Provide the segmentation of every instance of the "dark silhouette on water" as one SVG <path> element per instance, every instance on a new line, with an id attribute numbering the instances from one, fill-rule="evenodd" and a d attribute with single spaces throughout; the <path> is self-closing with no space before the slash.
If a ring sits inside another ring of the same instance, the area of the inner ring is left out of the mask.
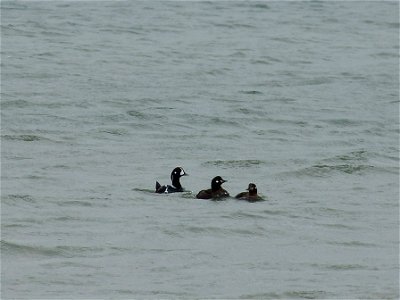
<path id="1" fill-rule="evenodd" d="M 162 185 L 157 181 L 156 180 L 156 185 L 155 192 L 158 193 L 167 193 L 184 192 L 184 190 L 180 182 L 180 178 L 183 176 L 188 176 L 188 174 L 184 171 L 182 167 L 176 167 L 171 173 L 171 179 L 172 185 Z"/>
<path id="2" fill-rule="evenodd" d="M 250 202 L 263 201 L 264 199 L 257 194 L 257 188 L 255 184 L 253 183 L 249 183 L 248 187 L 247 192 L 242 192 L 235 196 L 238 200 L 245 200 Z"/>
<path id="3" fill-rule="evenodd" d="M 211 189 L 203 190 L 200 191 L 196 196 L 196 198 L 201 199 L 219 199 L 227 197 L 229 197 L 229 193 L 224 189 L 221 186 L 226 180 L 219 176 L 216 177 L 211 180 Z"/>

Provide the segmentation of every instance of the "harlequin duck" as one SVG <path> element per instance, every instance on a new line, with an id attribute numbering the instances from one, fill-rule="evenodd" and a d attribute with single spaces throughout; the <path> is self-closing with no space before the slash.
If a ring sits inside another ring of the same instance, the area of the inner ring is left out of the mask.
<path id="1" fill-rule="evenodd" d="M 158 181 L 156 181 L 156 185 L 155 192 L 158 193 L 168 193 L 183 192 L 184 190 L 180 183 L 180 177 L 184 176 L 188 176 L 188 174 L 184 171 L 182 167 L 177 167 L 171 172 L 171 176 L 172 185 L 163 185 L 162 187 Z"/>
<path id="2" fill-rule="evenodd" d="M 220 176 L 214 177 L 211 182 L 211 189 L 203 190 L 200 191 L 196 196 L 196 198 L 201 199 L 218 199 L 226 197 L 229 197 L 229 193 L 224 189 L 220 186 L 227 181 L 223 179 Z"/>
<path id="3" fill-rule="evenodd" d="M 255 184 L 253 183 L 249 183 L 248 188 L 248 192 L 242 192 L 234 197 L 240 200 L 245 200 L 251 202 L 261 201 L 265 200 L 261 197 L 257 195 L 257 188 Z"/>

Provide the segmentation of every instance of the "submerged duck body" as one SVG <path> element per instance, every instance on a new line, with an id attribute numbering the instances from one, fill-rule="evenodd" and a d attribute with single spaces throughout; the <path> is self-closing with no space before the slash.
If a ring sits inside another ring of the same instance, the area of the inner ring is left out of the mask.
<path id="1" fill-rule="evenodd" d="M 182 167 L 176 167 L 171 173 L 171 179 L 172 185 L 161 185 L 157 180 L 156 183 L 155 192 L 160 194 L 164 193 L 168 193 L 183 192 L 185 191 L 180 182 L 180 178 L 183 176 L 188 176 L 188 174 L 184 171 Z"/>
<path id="2" fill-rule="evenodd" d="M 249 183 L 248 187 L 247 192 L 242 192 L 235 196 L 238 200 L 243 200 L 251 202 L 261 201 L 265 200 L 262 197 L 258 196 L 257 192 L 257 188 L 255 184 L 253 183 Z"/>
<path id="3" fill-rule="evenodd" d="M 229 197 L 229 193 L 224 189 L 220 186 L 227 181 L 221 178 L 223 177 L 217 176 L 212 179 L 211 184 L 211 189 L 201 190 L 196 196 L 196 198 L 201 199 L 219 199 L 227 197 Z"/>

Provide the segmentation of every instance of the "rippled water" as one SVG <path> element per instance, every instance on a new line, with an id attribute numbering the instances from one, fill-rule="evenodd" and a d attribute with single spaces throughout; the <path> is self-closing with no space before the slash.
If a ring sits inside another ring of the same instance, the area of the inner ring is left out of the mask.
<path id="1" fill-rule="evenodd" d="M 1 272 L 2 298 L 399 298 L 399 156 L 399 29 L 398 2 L 359 1 L 345 2 L 129 2 L 66 2 L 1 1 L 2 73 L 1 107 L 2 177 L 1 184 L 2 212 Z M 218 174 L 229 181 L 223 185 L 233 195 L 245 190 L 249 182 L 255 182 L 267 202 L 245 203 L 232 199 L 217 202 L 198 200 L 193 196 L 201 189 L 209 187 L 211 178 Z M 166 195 L 151 194 L 156 180 L 168 184 L 171 169 L 181 164 L 190 175 L 181 179 L 187 193 Z"/>

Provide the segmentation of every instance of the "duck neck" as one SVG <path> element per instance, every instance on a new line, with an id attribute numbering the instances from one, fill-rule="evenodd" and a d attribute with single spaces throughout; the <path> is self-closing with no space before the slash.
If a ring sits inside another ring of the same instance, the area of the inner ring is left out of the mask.
<path id="1" fill-rule="evenodd" d="M 182 187 L 180 183 L 179 177 L 177 178 L 173 178 L 172 180 L 172 184 L 175 188 L 180 189 L 182 189 Z"/>
<path id="2" fill-rule="evenodd" d="M 213 184 L 211 187 L 212 191 L 214 191 L 214 192 L 219 190 L 221 187 L 220 185 Z"/>

